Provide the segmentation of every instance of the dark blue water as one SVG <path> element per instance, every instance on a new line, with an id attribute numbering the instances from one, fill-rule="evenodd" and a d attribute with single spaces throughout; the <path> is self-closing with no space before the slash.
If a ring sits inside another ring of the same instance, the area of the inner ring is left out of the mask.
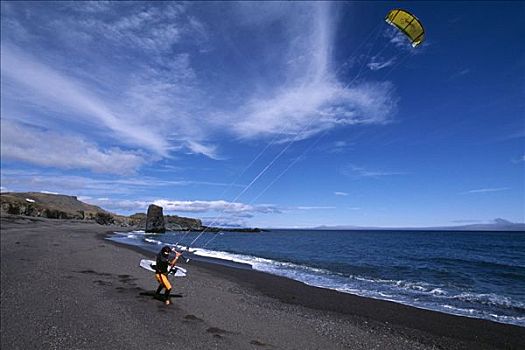
<path id="1" fill-rule="evenodd" d="M 196 255 L 250 264 L 254 269 L 294 279 L 312 285 L 364 296 L 393 301 L 422 308 L 525 326 L 525 232 L 355 231 L 282 230 L 258 233 L 241 233 L 225 232 L 219 235 L 206 233 L 199 237 L 191 247 L 196 249 Z M 146 235 L 140 232 L 116 234 L 112 239 L 124 243 L 136 245 L 151 251 L 157 251 L 164 243 L 189 245 L 200 233 L 168 233 L 160 235 Z"/>

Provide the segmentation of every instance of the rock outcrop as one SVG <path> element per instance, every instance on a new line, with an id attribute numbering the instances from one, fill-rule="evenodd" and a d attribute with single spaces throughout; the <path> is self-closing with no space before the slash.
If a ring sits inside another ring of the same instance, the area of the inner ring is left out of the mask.
<path id="1" fill-rule="evenodd" d="M 39 217 L 54 219 L 60 219 L 94 221 L 102 225 L 112 225 L 149 232 L 182 231 L 195 231 L 220 232 L 221 228 L 203 226 L 201 220 L 197 219 L 172 215 L 163 216 L 163 210 L 160 206 L 151 205 L 148 209 L 148 214 L 138 213 L 128 216 L 111 213 L 99 207 L 82 202 L 74 196 L 34 192 L 5 192 L 0 194 L 0 215 L 9 215 Z M 258 232 L 258 229 L 229 229 L 229 231 L 248 232 Z"/>
<path id="2" fill-rule="evenodd" d="M 185 230 L 198 231 L 203 230 L 203 228 L 201 220 L 197 219 L 182 217 L 174 215 L 173 216 L 167 215 L 169 216 L 165 216 L 166 229 L 170 231 L 176 231 Z"/>
<path id="3" fill-rule="evenodd" d="M 145 232 L 148 233 L 164 233 L 166 230 L 162 207 L 152 204 L 148 208 L 146 221 L 146 225 Z"/>

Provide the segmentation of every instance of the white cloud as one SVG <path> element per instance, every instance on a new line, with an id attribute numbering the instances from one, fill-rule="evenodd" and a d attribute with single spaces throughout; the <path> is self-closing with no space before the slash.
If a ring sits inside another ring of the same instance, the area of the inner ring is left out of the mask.
<path id="1" fill-rule="evenodd" d="M 295 209 L 302 210 L 323 210 L 332 209 L 336 209 L 336 207 L 332 206 L 297 206 L 299 207 L 295 207 Z"/>
<path id="2" fill-rule="evenodd" d="M 235 216 L 226 216 L 221 218 L 205 217 L 200 218 L 204 226 L 223 227 L 248 227 L 249 225 L 245 219 L 241 217 Z"/>
<path id="3" fill-rule="evenodd" d="M 487 188 L 475 189 L 464 192 L 464 194 L 479 193 L 487 193 L 505 191 L 510 189 L 507 187 L 501 187 L 499 188 Z"/>
<path id="4" fill-rule="evenodd" d="M 372 170 L 362 167 L 351 164 L 343 168 L 342 173 L 348 176 L 360 177 L 365 178 L 376 178 L 390 176 L 403 175 L 407 174 L 404 172 L 385 171 L 379 170 Z"/>
<path id="5" fill-rule="evenodd" d="M 390 43 L 397 47 L 398 48 L 407 50 L 411 50 L 412 48 L 410 41 L 401 31 L 396 28 L 392 27 L 390 27 L 385 31 L 384 31 L 382 35 L 389 39 Z"/>
<path id="6" fill-rule="evenodd" d="M 124 174 L 133 173 L 146 162 L 142 155 L 135 152 L 125 151 L 118 148 L 103 150 L 96 145 L 87 141 L 80 137 L 66 136 L 58 133 L 31 128 L 18 123 L 2 119 L 1 124 L 1 158 L 19 161 L 41 166 L 65 169 L 86 169 L 101 173 Z"/>
<path id="7" fill-rule="evenodd" d="M 188 141 L 187 143 L 187 147 L 192 153 L 201 154 L 215 160 L 219 160 L 222 159 L 218 156 L 217 151 L 217 147 L 212 145 L 213 146 L 209 146 L 193 141 Z"/>
<path id="8" fill-rule="evenodd" d="M 43 190 L 72 195 L 92 197 L 100 197 L 110 195 L 119 196 L 123 195 L 127 196 L 131 193 L 140 193 L 158 188 L 177 186 L 189 186 L 196 185 L 200 186 L 237 187 L 244 188 L 245 185 L 193 180 L 176 180 L 168 181 L 150 177 L 141 176 L 140 178 L 136 177 L 114 178 L 116 177 L 93 177 L 66 175 L 54 172 L 35 172 L 24 170 L 11 170 L 3 168 L 1 174 L 1 183 L 12 191 L 25 192 L 39 192 Z"/>
<path id="9" fill-rule="evenodd" d="M 264 213 L 276 213 L 280 212 L 279 209 L 271 205 L 253 205 L 236 202 L 230 202 L 222 200 L 210 201 L 177 201 L 160 199 L 155 201 L 152 203 L 161 206 L 167 211 L 190 212 L 208 212 L 212 211 L 217 212 L 222 212 L 231 214 L 233 213 L 237 215 L 243 214 Z"/>
<path id="10" fill-rule="evenodd" d="M 206 36 L 206 29 L 198 19 L 185 14 L 185 5 L 176 3 L 159 3 L 146 6 L 135 3 L 61 3 L 54 7 L 44 6 L 39 10 L 19 4 L 8 18 L 10 22 L 9 30 L 2 31 L 2 106 L 16 106 L 19 119 L 34 123 L 36 118 L 45 119 L 41 114 L 45 111 L 54 118 L 61 119 L 61 130 L 66 130 L 76 123 L 86 124 L 100 135 L 112 137 L 118 144 L 132 145 L 165 157 L 171 152 L 187 147 L 189 141 L 206 146 L 202 153 L 217 158 L 217 147 L 205 141 L 207 132 L 203 114 L 198 112 L 202 107 L 202 95 L 198 90 L 189 54 L 183 50 L 173 50 L 173 45 L 188 43 L 196 47 Z M 34 47 L 32 56 L 12 43 L 29 42 L 25 47 Z M 53 126 L 49 117 L 39 123 L 49 128 Z M 34 17 L 33 24 L 26 21 L 23 12 Z M 26 110 L 32 108 L 34 112 L 24 117 Z M 62 52 L 68 52 L 67 58 Z"/>
<path id="11" fill-rule="evenodd" d="M 20 92 L 24 91 L 22 95 L 32 102 L 59 113 L 66 111 L 72 112 L 91 124 L 100 123 L 116 133 L 121 140 L 127 141 L 154 151 L 160 154 L 166 154 L 167 144 L 165 140 L 142 123 L 134 123 L 113 111 L 111 107 L 100 98 L 82 86 L 80 82 L 66 76 L 59 72 L 36 61 L 10 46 L 2 44 L 1 59 L 2 83 L 6 84 L 6 80 L 15 84 Z"/>
<path id="12" fill-rule="evenodd" d="M 243 103 L 239 110 L 233 112 L 229 121 L 237 135 L 244 138 L 255 138 L 273 135 L 282 135 L 283 140 L 298 135 L 298 139 L 304 139 L 324 130 L 339 126 L 361 124 L 381 124 L 389 122 L 396 111 L 397 103 L 393 87 L 389 82 L 377 83 L 362 83 L 346 86 L 347 82 L 338 81 L 331 63 L 331 56 L 334 34 L 334 17 L 329 3 L 315 3 L 311 12 L 311 25 L 305 28 L 304 22 L 297 23 L 297 28 L 293 28 L 293 20 L 289 29 L 293 36 L 290 40 L 290 53 L 282 55 L 291 63 L 283 74 L 287 78 L 271 89 L 265 89 Z"/>
<path id="13" fill-rule="evenodd" d="M 382 59 L 379 57 L 372 57 L 371 63 L 370 61 L 367 65 L 367 66 L 370 70 L 375 71 L 388 67 L 394 64 L 396 59 L 392 58 L 391 58 L 387 60 L 386 59 Z"/>
<path id="14" fill-rule="evenodd" d="M 98 198 L 84 197 L 83 201 L 89 204 L 99 206 L 107 210 L 119 212 L 124 211 L 141 212 L 145 211 L 148 207 L 152 203 L 147 201 L 133 200 L 118 199 Z"/>
<path id="15" fill-rule="evenodd" d="M 339 196 L 348 196 L 348 193 L 344 192 L 341 192 L 338 191 L 334 192 L 334 195 Z"/>
<path id="16" fill-rule="evenodd" d="M 351 150 L 354 145 L 353 143 L 346 141 L 342 140 L 338 140 L 338 141 L 331 142 L 320 147 L 324 152 L 327 152 L 333 154 L 337 154 L 347 152 Z"/>
<path id="17" fill-rule="evenodd" d="M 40 193 L 49 194 L 57 195 L 60 193 L 50 191 L 42 190 L 44 191 L 40 191 Z"/>
<path id="18" fill-rule="evenodd" d="M 234 130 L 243 137 L 250 138 L 264 136 L 272 134 L 293 135 L 299 135 L 299 139 L 306 138 L 316 133 L 336 126 L 362 124 L 383 124 L 389 122 L 397 102 L 392 93 L 394 87 L 389 83 L 369 83 L 347 88 L 334 81 L 316 81 L 303 86 L 298 86 L 284 89 L 275 96 L 267 99 L 254 98 L 244 106 L 242 114 L 243 118 L 234 124 Z"/>
<path id="19" fill-rule="evenodd" d="M 10 192 L 9 189 L 3 186 L 0 186 L 0 192 L 2 193 L 6 192 Z"/>
<path id="20" fill-rule="evenodd" d="M 169 157 L 172 152 L 185 150 L 214 159 L 224 159 L 216 143 L 225 134 L 250 139 L 278 135 L 283 140 L 307 138 L 321 131 L 347 125 L 388 123 L 396 112 L 397 102 L 393 85 L 387 82 L 358 83 L 346 87 L 347 82 L 338 80 L 332 62 L 333 43 L 336 22 L 330 3 L 283 4 L 273 3 L 247 6 L 243 4 L 232 5 L 238 15 L 232 22 L 259 34 L 277 20 L 283 23 L 281 52 L 276 56 L 277 45 L 268 41 L 258 47 L 272 59 L 243 62 L 243 67 L 226 67 L 234 73 L 225 79 L 242 80 L 240 73 L 271 67 L 275 74 L 269 77 L 254 73 L 235 90 L 222 90 L 209 81 L 227 73 L 203 67 L 202 62 L 213 62 L 211 56 L 209 43 L 204 42 L 215 38 L 209 28 L 187 10 L 192 5 L 175 3 L 162 3 L 146 6 L 135 3 L 111 3 L 61 4 L 68 12 L 46 6 L 41 13 L 31 8 L 24 8 L 36 18 L 33 26 L 12 14 L 14 23 L 28 32 L 24 34 L 2 33 L 2 50 L 2 100 L 16 100 L 18 106 L 32 107 L 35 112 L 44 110 L 60 121 L 61 133 L 66 134 L 75 125 L 87 125 L 94 134 L 102 136 L 106 143 L 109 136 L 117 145 L 133 146 L 161 157 Z M 33 56 L 14 46 L 23 35 L 38 54 Z M 244 47 L 232 39 L 225 41 L 221 36 L 219 44 L 232 45 L 232 51 L 245 56 Z M 19 113 L 17 119 L 34 122 L 35 113 Z M 51 121 L 40 115 L 43 126 L 52 129 Z"/>
<path id="21" fill-rule="evenodd" d="M 266 214 L 273 213 L 281 213 L 280 209 L 272 205 L 253 205 L 236 202 L 230 202 L 222 200 L 210 201 L 205 201 L 197 200 L 193 201 L 169 200 L 165 199 L 145 200 L 112 199 L 108 198 L 94 198 L 84 195 L 83 200 L 87 203 L 97 205 L 109 210 L 120 211 L 145 211 L 151 203 L 162 207 L 165 213 L 173 212 L 194 213 L 217 213 L 221 216 L 216 218 L 219 221 L 225 218 L 249 218 L 258 213 Z"/>

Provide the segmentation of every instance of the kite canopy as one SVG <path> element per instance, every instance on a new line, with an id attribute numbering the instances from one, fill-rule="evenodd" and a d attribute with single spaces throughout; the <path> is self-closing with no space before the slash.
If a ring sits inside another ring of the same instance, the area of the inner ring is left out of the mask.
<path id="1" fill-rule="evenodd" d="M 408 12 L 404 10 L 400 9 L 393 9 L 386 15 L 385 21 L 398 29 L 409 38 L 414 48 L 424 41 L 424 29 L 421 23 L 415 16 Z"/>

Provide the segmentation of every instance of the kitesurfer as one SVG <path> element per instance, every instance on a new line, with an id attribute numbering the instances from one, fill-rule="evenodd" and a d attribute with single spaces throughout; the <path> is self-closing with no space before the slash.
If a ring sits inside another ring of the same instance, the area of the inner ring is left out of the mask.
<path id="1" fill-rule="evenodd" d="M 169 269 L 171 269 L 177 262 L 179 258 L 182 254 L 176 251 L 175 252 L 175 258 L 170 260 L 170 253 L 173 251 L 171 247 L 167 246 L 164 246 L 159 253 L 156 259 L 155 276 L 159 284 L 155 296 L 160 299 L 160 294 L 163 288 L 165 292 L 164 298 L 166 306 L 167 305 L 171 304 L 170 294 L 172 287 L 167 277 Z"/>

